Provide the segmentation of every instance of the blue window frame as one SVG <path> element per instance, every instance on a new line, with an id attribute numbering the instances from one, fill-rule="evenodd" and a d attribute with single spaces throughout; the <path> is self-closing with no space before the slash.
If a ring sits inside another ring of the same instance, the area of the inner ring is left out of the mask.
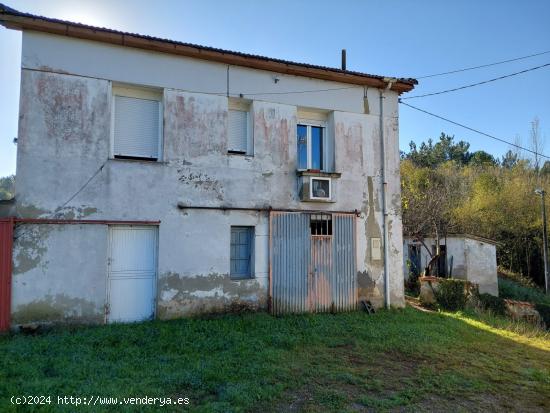
<path id="1" fill-rule="evenodd" d="M 298 125 L 297 133 L 298 149 L 298 169 L 308 169 L 308 148 L 307 129 L 307 125 Z"/>
<path id="2" fill-rule="evenodd" d="M 297 124 L 297 146 L 298 169 L 303 170 L 324 170 L 324 142 L 325 138 L 324 136 L 325 128 L 321 126 L 302 124 Z"/>
<path id="3" fill-rule="evenodd" d="M 230 277 L 233 279 L 253 278 L 253 256 L 254 234 L 254 227 L 238 226 L 231 226 Z"/>

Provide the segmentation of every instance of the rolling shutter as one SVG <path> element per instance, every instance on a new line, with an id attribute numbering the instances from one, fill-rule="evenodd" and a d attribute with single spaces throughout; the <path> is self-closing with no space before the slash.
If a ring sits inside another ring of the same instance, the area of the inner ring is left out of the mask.
<path id="1" fill-rule="evenodd" d="M 160 117 L 160 101 L 122 96 L 115 96 L 114 101 L 115 108 L 114 137 L 114 155 L 155 159 L 159 159 Z"/>
<path id="2" fill-rule="evenodd" d="M 231 151 L 245 153 L 247 152 L 247 140 L 248 132 L 247 128 L 248 118 L 248 112 L 239 110 L 234 110 L 230 109 L 228 117 L 228 137 L 229 141 L 228 150 Z"/>

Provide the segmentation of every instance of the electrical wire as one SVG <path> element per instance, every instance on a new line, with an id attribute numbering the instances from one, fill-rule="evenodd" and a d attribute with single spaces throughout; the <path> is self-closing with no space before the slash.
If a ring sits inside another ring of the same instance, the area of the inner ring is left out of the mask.
<path id="1" fill-rule="evenodd" d="M 451 74 L 468 71 L 476 69 L 494 66 L 502 64 L 521 60 L 542 55 L 550 53 L 550 51 L 545 51 L 543 52 L 537 53 L 525 56 L 509 59 L 492 63 L 476 66 L 459 69 L 454 70 L 445 72 L 415 77 L 417 79 L 424 79 Z"/>
<path id="2" fill-rule="evenodd" d="M 484 81 L 466 85 L 458 87 L 437 92 L 428 93 L 420 95 L 416 95 L 402 98 L 403 100 L 408 99 L 412 99 L 425 97 L 443 94 L 481 85 L 511 77 L 528 72 L 540 69 L 546 67 L 550 66 L 550 63 L 546 63 L 546 64 L 527 69 L 517 72 Z"/>
<path id="3" fill-rule="evenodd" d="M 331 88 L 325 89 L 304 90 L 298 91 L 275 92 L 251 93 L 245 93 L 241 94 L 244 96 L 267 95 L 276 95 L 291 94 L 310 93 L 321 92 L 341 90 L 357 89 L 359 88 L 363 89 L 365 87 L 363 86 L 350 86 L 348 87 Z"/>
<path id="4" fill-rule="evenodd" d="M 55 213 L 50 217 L 44 217 L 49 218 L 55 219 L 59 213 L 60 210 L 62 209 L 79 194 L 83 191 L 90 182 L 102 171 L 108 160 L 105 160 L 99 168 L 95 172 L 77 191 L 66 201 L 60 206 L 54 210 L 59 211 Z M 14 239 L 14 241 L 26 234 L 31 230 L 28 230 L 17 235 Z"/>
<path id="5" fill-rule="evenodd" d="M 543 158 L 550 159 L 550 156 L 544 155 L 532 150 L 513 143 L 473 128 L 452 120 L 417 107 L 401 101 L 403 100 L 399 98 L 399 103 L 406 106 L 418 111 L 422 112 L 431 116 L 471 131 L 490 138 L 512 146 L 517 148 L 531 153 L 535 155 Z"/>

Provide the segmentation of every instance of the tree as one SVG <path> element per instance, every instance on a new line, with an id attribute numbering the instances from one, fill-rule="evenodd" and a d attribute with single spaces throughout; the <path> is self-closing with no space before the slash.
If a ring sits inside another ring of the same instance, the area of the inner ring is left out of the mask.
<path id="1" fill-rule="evenodd" d="M 409 145 L 410 150 L 408 154 L 402 155 L 402 158 L 412 161 L 415 166 L 433 168 L 446 162 L 451 161 L 464 165 L 470 161 L 471 155 L 469 151 L 470 144 L 464 141 L 454 142 L 454 136 L 447 135 L 442 132 L 439 138 L 439 142 L 433 144 L 432 139 L 428 139 L 427 143 L 422 143 L 418 149 L 415 143 L 411 141 Z"/>
<path id="2" fill-rule="evenodd" d="M 454 228 L 454 219 L 452 214 L 453 206 L 460 197 L 462 184 L 457 169 L 457 165 L 450 161 L 435 168 L 416 166 L 412 160 L 404 160 L 401 165 L 402 191 L 403 220 L 404 232 L 420 241 L 432 258 L 427 268 L 430 273 L 430 267 L 441 254 L 440 245 L 440 239 Z M 432 236 L 436 239 L 436 249 L 435 254 L 424 242 L 424 238 Z"/>
<path id="3" fill-rule="evenodd" d="M 542 164 L 541 159 L 525 158 L 520 151 L 511 148 L 499 161 L 485 151 L 469 152 L 469 144 L 465 142 L 456 145 L 452 137 L 443 133 L 436 144 L 429 140 L 417 146 L 411 143 L 411 151 L 402 154 L 401 170 L 403 213 L 403 225 L 405 234 L 416 238 L 420 241 L 429 236 L 441 238 L 450 233 L 468 233 L 496 240 L 498 264 L 529 277 L 539 284 L 543 284 L 541 218 L 539 201 L 534 192 L 535 187 L 541 188 L 550 194 L 550 160 Z M 531 146 L 536 153 L 542 150 L 538 121 L 531 122 Z M 433 262 L 441 252 L 437 250 L 435 254 L 424 244 Z M 521 145 L 519 136 L 515 142 Z"/>
<path id="4" fill-rule="evenodd" d="M 0 177 L 0 200 L 7 200 L 13 198 L 15 194 L 15 175 L 11 175 L 4 177 Z"/>
<path id="5" fill-rule="evenodd" d="M 503 168 L 510 169 L 514 167 L 518 162 L 518 157 L 519 159 L 518 153 L 511 151 L 513 150 L 508 150 L 505 155 L 502 156 L 502 159 L 501 164 Z"/>
<path id="6" fill-rule="evenodd" d="M 496 159 L 490 154 L 482 150 L 480 150 L 471 154 L 469 161 L 471 165 L 482 167 L 491 166 L 495 166 L 498 164 L 498 160 Z"/>

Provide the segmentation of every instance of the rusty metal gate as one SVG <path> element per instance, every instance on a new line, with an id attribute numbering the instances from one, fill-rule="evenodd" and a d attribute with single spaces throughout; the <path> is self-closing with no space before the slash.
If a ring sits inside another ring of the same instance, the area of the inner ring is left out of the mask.
<path id="1" fill-rule="evenodd" d="M 14 221 L 12 217 L 7 219 L 0 219 L 0 332 L 9 330 L 10 326 L 11 298 L 12 257 L 13 235 Z"/>
<path id="2" fill-rule="evenodd" d="M 271 256 L 270 283 L 271 312 L 275 314 L 313 312 L 341 311 L 354 310 L 357 305 L 357 285 L 355 255 L 355 218 L 353 214 L 301 213 L 272 212 L 270 216 L 270 252 Z"/>

